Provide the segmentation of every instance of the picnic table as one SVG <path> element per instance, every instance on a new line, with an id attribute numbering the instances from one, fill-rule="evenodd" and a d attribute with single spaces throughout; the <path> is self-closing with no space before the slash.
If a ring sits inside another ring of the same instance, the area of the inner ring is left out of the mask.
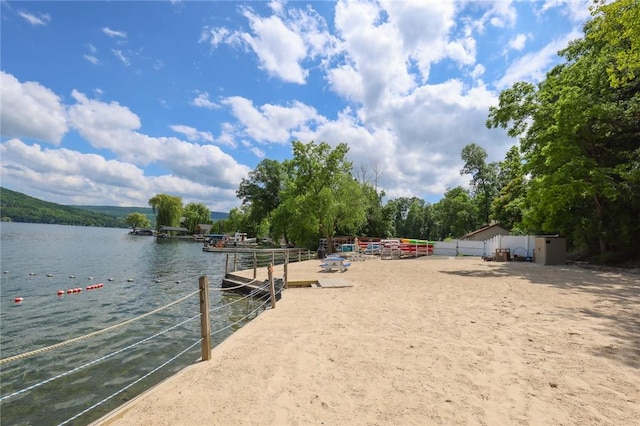
<path id="1" fill-rule="evenodd" d="M 320 265 L 322 267 L 323 271 L 327 272 L 331 271 L 335 269 L 339 270 L 342 272 L 346 271 L 351 264 L 350 262 L 346 262 L 344 257 L 330 256 L 324 259 Z"/>

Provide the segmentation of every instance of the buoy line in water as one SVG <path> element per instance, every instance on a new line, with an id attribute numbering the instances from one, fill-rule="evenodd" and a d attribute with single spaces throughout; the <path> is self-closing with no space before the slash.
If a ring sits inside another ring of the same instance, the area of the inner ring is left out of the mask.
<path id="1" fill-rule="evenodd" d="M 161 311 L 169 307 L 177 304 L 199 293 L 199 289 L 175 301 L 149 312 L 106 328 L 81 336 L 52 345 L 9 357 L 0 359 L 0 365 L 20 359 L 26 358 L 51 350 L 77 342 L 124 326 Z"/>

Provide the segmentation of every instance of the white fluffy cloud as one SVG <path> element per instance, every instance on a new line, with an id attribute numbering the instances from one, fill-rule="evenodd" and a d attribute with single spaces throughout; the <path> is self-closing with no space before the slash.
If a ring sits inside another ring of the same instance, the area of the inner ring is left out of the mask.
<path id="1" fill-rule="evenodd" d="M 126 204 L 135 200 L 138 205 L 144 205 L 150 193 L 160 192 L 164 188 L 181 187 L 179 194 L 186 199 L 204 202 L 212 208 L 212 199 L 206 200 L 206 194 L 226 197 L 215 202 L 218 207 L 228 209 L 237 203 L 234 190 L 249 170 L 216 146 L 192 143 L 173 137 L 152 137 L 139 132 L 141 121 L 130 109 L 115 102 L 108 103 L 93 99 L 76 90 L 71 93 L 75 103 L 65 108 L 58 97 L 49 90 L 36 83 L 21 83 L 10 74 L 2 73 L 2 137 L 13 137 L 2 144 L 2 167 L 3 179 L 13 182 L 16 190 L 22 185 L 54 187 L 61 196 L 65 194 L 75 203 L 105 200 L 96 204 Z M 117 159 L 109 160 L 99 154 L 88 154 L 63 148 L 55 150 L 42 149 L 38 144 L 28 145 L 17 137 L 31 137 L 58 143 L 69 128 L 74 129 L 93 147 L 108 152 Z M 213 135 L 185 125 L 173 125 L 173 130 L 186 136 L 188 140 L 212 142 Z M 146 176 L 141 167 L 154 163 L 171 172 L 164 176 Z M 81 195 L 68 196 L 78 191 L 85 192 Z M 24 190 L 30 194 L 39 192 Z"/>
<path id="2" fill-rule="evenodd" d="M 19 82 L 13 75 L 0 71 L 0 113 L 2 135 L 8 137 L 24 137 L 37 139 L 55 144 L 59 144 L 68 130 L 65 111 L 60 99 L 55 93 L 36 82 Z"/>
<path id="3" fill-rule="evenodd" d="M 266 104 L 256 108 L 249 99 L 238 97 L 231 97 L 223 100 L 223 104 L 228 106 L 242 127 L 238 134 L 249 136 L 258 142 L 287 143 L 291 140 L 291 133 L 305 129 L 310 124 L 323 120 L 313 107 L 294 101 L 291 106 L 284 107 L 270 104 Z"/>
<path id="4" fill-rule="evenodd" d="M 214 49 L 223 43 L 235 46 L 241 46 L 250 50 L 255 54 L 262 69 L 268 74 L 289 83 L 304 84 L 309 72 L 300 64 L 303 60 L 326 54 L 334 41 L 333 37 L 329 34 L 327 25 L 323 18 L 309 8 L 305 9 L 294 8 L 285 16 L 280 15 L 284 10 L 283 3 L 271 1 L 270 5 L 275 14 L 271 16 L 265 17 L 258 15 L 250 7 L 243 7 L 242 12 L 250 27 L 250 31 L 233 30 L 223 27 L 212 28 L 205 26 L 202 31 L 199 42 L 208 42 Z"/>
<path id="5" fill-rule="evenodd" d="M 537 82 L 543 80 L 551 64 L 556 60 L 558 51 L 567 46 L 569 41 L 579 38 L 581 34 L 577 32 L 573 32 L 566 35 L 561 39 L 554 40 L 539 51 L 528 53 L 513 61 L 506 71 L 504 76 L 495 83 L 496 88 L 501 90 L 506 88 L 518 81 L 528 81 Z"/>
<path id="6" fill-rule="evenodd" d="M 219 105 L 209 100 L 209 95 L 207 92 L 197 93 L 196 99 L 195 97 L 191 102 L 192 105 L 208 109 L 219 109 L 220 107 Z"/>
<path id="7" fill-rule="evenodd" d="M 170 125 L 171 129 L 175 132 L 180 133 L 186 136 L 189 141 L 200 141 L 213 142 L 214 140 L 213 136 L 210 132 L 202 131 L 198 131 L 197 129 L 190 126 L 180 125 Z"/>
<path id="8" fill-rule="evenodd" d="M 107 103 L 91 99 L 75 90 L 72 95 L 77 102 L 69 108 L 70 122 L 90 144 L 96 148 L 109 150 L 121 160 L 141 165 L 156 163 L 161 165 L 175 174 L 189 179 L 224 188 L 236 187 L 248 171 L 248 167 L 238 164 L 235 159 L 216 146 L 191 143 L 172 137 L 152 137 L 136 131 L 141 125 L 139 117 L 126 108 L 115 102 Z M 194 129 L 194 133 L 186 127 L 177 127 L 184 134 L 196 134 L 201 138 L 207 139 L 212 136 Z"/>
<path id="9" fill-rule="evenodd" d="M 514 38 L 509 41 L 509 45 L 511 49 L 518 50 L 522 50 L 525 46 L 525 44 L 527 40 L 527 35 L 523 34 L 517 34 Z"/>

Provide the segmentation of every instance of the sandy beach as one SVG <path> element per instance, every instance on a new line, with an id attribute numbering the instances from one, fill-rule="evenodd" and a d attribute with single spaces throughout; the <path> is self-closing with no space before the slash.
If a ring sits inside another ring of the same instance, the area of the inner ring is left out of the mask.
<path id="1" fill-rule="evenodd" d="M 570 266 L 549 266 L 520 262 L 485 262 L 479 258 L 432 257 L 391 260 L 372 259 L 353 263 L 345 273 L 321 273 L 318 260 L 289 264 L 289 280 L 310 280 L 329 275 L 349 281 L 350 288 L 287 288 L 275 309 L 266 311 L 213 350 L 212 360 L 192 365 L 95 423 L 101 425 L 558 425 L 633 425 L 640 420 L 640 275 L 614 271 L 602 271 Z M 281 276 L 282 266 L 274 272 Z"/>

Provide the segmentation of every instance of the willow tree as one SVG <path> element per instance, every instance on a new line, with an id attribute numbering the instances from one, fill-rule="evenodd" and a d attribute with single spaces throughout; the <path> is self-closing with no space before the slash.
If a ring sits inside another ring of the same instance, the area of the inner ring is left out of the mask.
<path id="1" fill-rule="evenodd" d="M 202 203 L 188 203 L 184 208 L 185 225 L 189 230 L 189 232 L 194 233 L 196 229 L 199 224 L 211 224 L 211 213 L 207 206 Z"/>
<path id="2" fill-rule="evenodd" d="M 175 227 L 179 226 L 183 210 L 181 197 L 166 195 L 168 194 L 157 194 L 148 201 L 148 203 L 152 208 L 155 215 L 156 213 L 156 229 L 159 230 L 163 226 L 168 226 Z"/>

